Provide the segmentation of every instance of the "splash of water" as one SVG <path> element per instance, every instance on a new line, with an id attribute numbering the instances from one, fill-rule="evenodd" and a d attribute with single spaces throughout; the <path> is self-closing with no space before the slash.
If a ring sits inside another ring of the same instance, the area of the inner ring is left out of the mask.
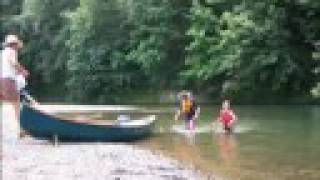
<path id="1" fill-rule="evenodd" d="M 186 129 L 184 125 L 173 125 L 171 129 L 172 132 L 182 134 L 188 134 L 193 133 L 197 134 L 202 133 L 211 133 L 209 132 L 218 133 L 225 133 L 225 131 L 223 127 L 220 123 L 212 123 L 214 124 L 209 123 L 211 124 L 202 125 L 197 127 L 193 130 L 190 130 Z M 236 124 L 234 128 L 233 133 L 245 133 L 253 130 L 254 129 L 252 126 L 245 124 Z"/>
<path id="2" fill-rule="evenodd" d="M 243 123 L 241 124 L 239 123 L 235 125 L 233 129 L 233 133 L 237 133 L 236 134 L 240 133 L 244 133 L 254 130 L 253 126 L 248 125 L 248 124 Z M 225 131 L 222 124 L 220 123 L 213 123 L 212 125 L 211 123 L 211 128 L 214 133 L 225 133 Z"/>

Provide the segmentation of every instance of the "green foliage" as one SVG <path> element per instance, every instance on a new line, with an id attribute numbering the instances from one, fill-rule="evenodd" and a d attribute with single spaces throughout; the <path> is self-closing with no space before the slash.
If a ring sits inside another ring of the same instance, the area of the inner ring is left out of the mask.
<path id="1" fill-rule="evenodd" d="M 318 82 L 316 86 L 311 90 L 312 95 L 315 97 L 319 98 L 320 96 L 320 83 Z"/>
<path id="2" fill-rule="evenodd" d="M 12 21 L 12 19 L 16 16 L 20 14 L 22 6 L 22 1 L 24 0 L 1 0 L 0 3 L 0 39 L 2 43 L 4 39 L 4 37 L 8 32 L 15 33 L 16 33 L 15 25 Z"/>
<path id="3" fill-rule="evenodd" d="M 220 92 L 228 91 L 235 92 L 235 89 L 239 93 L 248 91 L 248 93 L 279 93 L 283 95 L 288 95 L 298 93 L 303 93 L 314 84 L 314 79 L 311 73 L 312 67 L 311 51 L 305 41 L 305 32 L 297 24 L 290 28 L 287 23 L 291 20 L 298 17 L 302 19 L 308 17 L 301 17 L 301 13 L 294 14 L 300 9 L 299 5 L 286 4 L 287 8 L 282 5 L 280 1 L 270 2 L 260 2 L 242 1 L 240 4 L 232 6 L 232 8 L 221 13 L 217 10 L 217 6 L 207 6 L 198 2 L 191 8 L 191 17 L 192 25 L 187 34 L 193 38 L 188 47 L 189 55 L 186 62 L 188 69 L 183 73 L 190 78 L 194 78 L 208 84 L 214 83 L 218 88 Z M 302 38 L 297 38 L 296 29 L 301 33 Z M 294 12 L 288 11 L 289 7 L 293 8 Z M 305 83 L 307 78 L 310 83 Z M 230 84 L 231 81 L 232 86 L 225 84 Z"/>
<path id="4" fill-rule="evenodd" d="M 180 55 L 183 51 L 184 40 L 185 36 L 180 36 L 186 31 L 182 27 L 185 25 L 180 23 L 184 23 L 186 18 L 183 11 L 188 5 L 188 1 L 183 1 L 179 0 L 175 1 L 163 0 L 143 0 L 139 1 L 127 1 L 128 19 L 128 24 L 132 29 L 130 32 L 130 42 L 129 40 L 130 50 L 127 56 L 128 61 L 133 61 L 140 65 L 141 69 L 146 75 L 150 77 L 150 85 L 158 87 L 160 85 L 167 84 L 171 81 L 173 77 L 176 77 L 182 65 L 183 59 Z"/>
<path id="5" fill-rule="evenodd" d="M 70 38 L 67 42 L 70 56 L 67 61 L 68 80 L 66 84 L 69 89 L 70 94 L 73 100 L 86 101 L 106 102 L 111 99 L 110 94 L 120 92 L 123 90 L 127 79 L 126 74 L 130 73 L 130 69 L 124 69 L 128 63 L 125 60 L 125 53 L 122 51 L 128 37 L 126 30 L 122 28 L 125 17 L 117 1 L 81 0 L 80 5 L 74 12 L 69 13 L 69 18 Z"/>
<path id="6" fill-rule="evenodd" d="M 236 98 L 254 100 L 262 96 L 275 98 L 301 96 L 308 98 L 311 94 L 317 97 L 319 93 L 320 65 L 316 50 L 312 44 L 320 39 L 320 2 L 311 0 L 282 0 L 264 1 L 242 0 L 124 0 L 6 0 L 0 4 L 5 11 L 1 11 L 1 39 L 8 33 L 18 33 L 26 43 L 21 56 L 22 61 L 31 71 L 31 84 L 36 95 L 45 94 L 47 96 L 62 95 L 76 102 L 109 103 L 121 100 L 118 96 L 132 92 L 153 90 L 177 89 L 185 88 L 196 90 L 201 93 L 209 93 L 216 97 L 223 95 L 232 96 Z"/>

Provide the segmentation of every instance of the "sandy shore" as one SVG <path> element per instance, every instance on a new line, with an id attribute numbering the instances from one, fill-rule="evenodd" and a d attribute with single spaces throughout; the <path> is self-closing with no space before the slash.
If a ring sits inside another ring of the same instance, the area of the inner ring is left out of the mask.
<path id="1" fill-rule="evenodd" d="M 56 147 L 46 141 L 42 141 L 31 138 L 25 138 L 20 140 L 16 140 L 15 133 L 15 129 L 13 121 L 9 121 L 8 111 L 7 107 L 2 106 L 2 161 L 2 179 L 7 180 L 49 180 L 53 179 L 68 180 L 90 180 L 111 179 L 130 180 L 139 179 L 147 180 L 168 179 L 172 180 L 181 179 L 206 179 L 200 172 L 184 166 L 177 161 L 152 152 L 139 146 L 127 144 L 107 143 L 75 144 L 60 144 Z"/>

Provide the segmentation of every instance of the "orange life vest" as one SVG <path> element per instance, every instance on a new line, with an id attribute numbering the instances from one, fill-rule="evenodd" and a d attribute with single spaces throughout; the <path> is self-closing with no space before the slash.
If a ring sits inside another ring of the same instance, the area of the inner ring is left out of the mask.
<path id="1" fill-rule="evenodd" d="M 191 111 L 192 105 L 192 101 L 189 99 L 185 99 L 183 100 L 182 101 L 182 112 L 185 113 L 189 113 Z"/>

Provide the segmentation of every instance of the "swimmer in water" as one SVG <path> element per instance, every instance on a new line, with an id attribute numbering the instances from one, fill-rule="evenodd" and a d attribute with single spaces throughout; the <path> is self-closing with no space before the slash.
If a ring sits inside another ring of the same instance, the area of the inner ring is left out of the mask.
<path id="1" fill-rule="evenodd" d="M 219 116 L 217 120 L 217 121 L 221 123 L 222 124 L 224 129 L 226 133 L 232 133 L 234 126 L 235 122 L 237 121 L 237 117 L 234 112 L 230 107 L 230 100 L 224 100 L 223 104 L 222 105 L 222 110 L 221 108 Z"/>

